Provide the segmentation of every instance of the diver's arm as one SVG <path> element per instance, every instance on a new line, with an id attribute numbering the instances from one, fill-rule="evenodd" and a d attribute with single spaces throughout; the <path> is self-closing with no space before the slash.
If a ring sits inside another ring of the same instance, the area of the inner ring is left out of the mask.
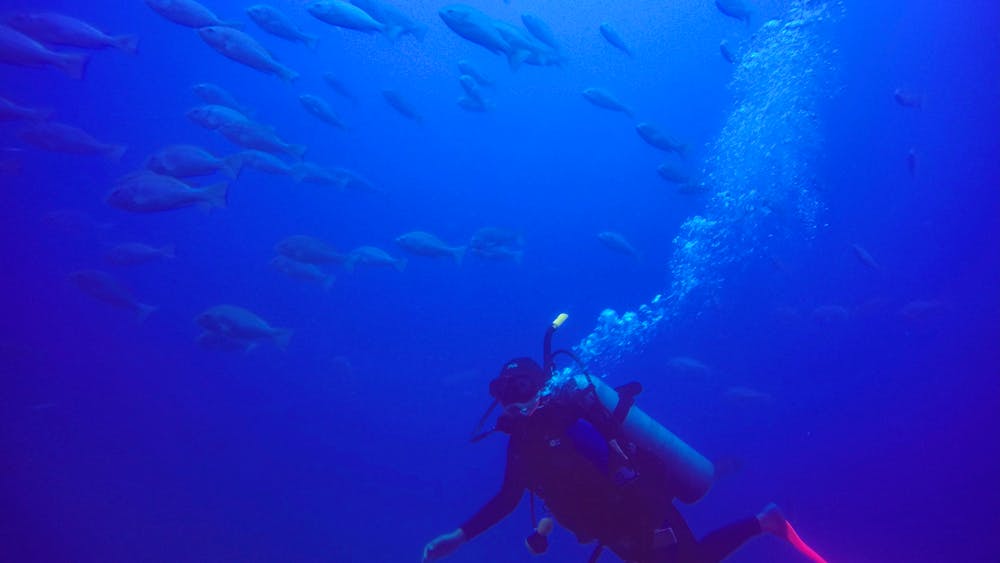
<path id="1" fill-rule="evenodd" d="M 440 559 L 454 552 L 464 543 L 499 522 L 514 510 L 523 494 L 524 488 L 518 477 L 519 473 L 516 468 L 516 456 L 511 452 L 512 448 L 508 444 L 507 461 L 503 484 L 500 491 L 485 505 L 457 529 L 437 537 L 425 546 L 423 554 L 423 562 Z"/>
<path id="2" fill-rule="evenodd" d="M 523 494 L 525 488 L 519 470 L 518 457 L 515 453 L 515 442 L 508 442 L 506 466 L 503 483 L 499 492 L 478 511 L 458 528 L 467 540 L 471 539 L 501 521 L 515 509 Z"/>

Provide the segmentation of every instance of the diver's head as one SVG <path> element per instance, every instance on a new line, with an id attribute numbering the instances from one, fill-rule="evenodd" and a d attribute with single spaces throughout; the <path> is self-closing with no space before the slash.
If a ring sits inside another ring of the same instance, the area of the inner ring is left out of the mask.
<path id="1" fill-rule="evenodd" d="M 499 403 L 506 410 L 514 409 L 523 411 L 530 410 L 535 404 L 538 393 L 543 387 L 549 378 L 542 368 L 531 358 L 523 357 L 513 359 L 507 362 L 501 370 L 499 375 L 490 382 L 489 392 Z"/>

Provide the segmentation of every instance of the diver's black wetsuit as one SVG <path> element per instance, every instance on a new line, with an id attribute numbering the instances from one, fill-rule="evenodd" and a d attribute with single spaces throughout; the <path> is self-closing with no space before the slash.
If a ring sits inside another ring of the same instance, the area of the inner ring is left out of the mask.
<path id="1" fill-rule="evenodd" d="M 596 420 L 587 409 L 561 407 L 549 405 L 530 416 L 520 419 L 518 426 L 512 429 L 507 451 L 506 469 L 502 486 L 497 495 L 461 526 L 467 541 L 508 516 L 515 509 L 525 490 L 531 490 L 541 498 L 560 524 L 573 532 L 582 544 L 598 540 L 624 560 L 645 563 L 714 563 L 724 559 L 747 540 L 759 534 L 761 530 L 755 517 L 740 520 L 713 532 L 698 542 L 672 502 L 673 496 L 656 459 L 633 450 L 628 468 L 611 452 L 606 439 L 588 420 Z"/>

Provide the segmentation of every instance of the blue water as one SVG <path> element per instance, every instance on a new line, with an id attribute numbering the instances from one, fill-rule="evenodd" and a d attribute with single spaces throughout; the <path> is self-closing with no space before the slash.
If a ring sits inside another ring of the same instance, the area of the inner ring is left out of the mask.
<path id="1" fill-rule="evenodd" d="M 749 26 L 724 16 L 709 2 L 470 2 L 492 17 L 515 23 L 526 10 L 548 21 L 568 58 L 563 66 L 509 68 L 505 59 L 458 37 L 436 15 L 443 2 L 398 2 L 429 30 L 422 42 L 334 29 L 311 18 L 298 0 L 271 1 L 321 40 L 316 51 L 265 34 L 230 0 L 207 4 L 223 19 L 234 19 L 302 78 L 290 84 L 222 58 L 189 29 L 168 22 L 141 3 L 7 0 L 10 10 L 53 10 L 79 17 L 108 32 L 139 35 L 139 54 L 96 51 L 82 81 L 53 70 L 0 65 L 0 97 L 54 111 L 52 119 L 80 127 L 103 141 L 129 145 L 121 161 L 37 150 L 18 139 L 23 123 L 0 123 L 4 297 L 0 329 L 0 559 L 7 561 L 417 561 L 426 541 L 457 526 L 497 490 L 503 471 L 504 439 L 469 445 L 466 437 L 488 402 L 487 384 L 508 357 L 540 354 L 542 331 L 558 312 L 571 315 L 556 337 L 615 385 L 638 378 L 646 389 L 638 404 L 707 456 L 739 465 L 697 505 L 680 507 L 698 536 L 777 501 L 804 538 L 831 561 L 997 561 L 1000 557 L 1000 439 L 1000 190 L 1000 14 L 992 3 L 757 2 Z M 224 86 L 288 141 L 308 145 L 307 160 L 359 171 L 386 195 L 347 192 L 247 170 L 231 185 L 227 209 L 130 214 L 103 202 L 117 178 L 142 167 L 147 155 L 167 144 L 192 142 L 223 156 L 238 148 L 187 120 L 183 112 L 200 103 L 189 87 L 205 80 Z M 314 235 L 345 251 L 367 243 L 409 260 L 406 270 L 336 268 L 333 288 L 291 279 L 268 267 L 275 243 L 292 234 Z M 285 352 L 266 342 L 246 353 L 198 347 L 196 315 L 222 302 L 239 305 L 294 333 Z M 426 230 L 457 246 L 486 225 L 523 234 L 524 262 L 433 259 L 407 254 L 392 241 L 405 231 Z M 530 561 L 522 542 L 531 527 L 525 502 L 512 516 L 456 553 L 450 561 Z M 67 277 L 79 269 L 105 269 L 156 310 L 145 321 L 82 292 Z M 459 59 L 467 59 L 496 81 L 486 114 L 458 108 Z M 103 262 L 107 246 L 132 240 L 176 246 L 176 259 L 124 268 Z M 754 539 L 729 560 L 737 562 L 801 561 L 801 556 L 775 538 Z M 648 147 L 633 130 L 639 120 L 651 121 L 689 146 L 683 158 Z M 334 130 L 302 110 L 296 97 L 308 91 L 329 101 L 350 129 Z M 633 108 L 635 119 L 592 106 L 580 94 L 587 87 L 607 88 Z M 583 561 L 590 551 L 563 529 L 553 535 L 549 561 Z M 663 161 L 682 167 L 697 180 L 701 194 L 682 194 L 655 173 Z M 637 260 L 603 247 L 595 235 L 605 229 L 622 233 L 642 254 Z M 380 90 L 396 89 L 424 116 L 421 124 L 406 119 L 384 103 Z M 630 59 L 599 36 L 599 24 L 610 21 L 636 55 Z M 332 71 L 358 95 L 356 104 L 337 95 L 320 77 Z M 896 88 L 922 97 L 919 110 L 894 103 Z M 732 66 L 718 54 L 722 38 L 743 58 Z"/>

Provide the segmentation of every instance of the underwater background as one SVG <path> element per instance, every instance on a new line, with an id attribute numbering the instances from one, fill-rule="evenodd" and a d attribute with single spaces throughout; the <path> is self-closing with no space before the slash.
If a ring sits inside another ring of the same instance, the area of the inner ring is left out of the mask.
<path id="1" fill-rule="evenodd" d="M 138 52 L 50 47 L 92 57 L 81 80 L 57 69 L 0 64 L 0 96 L 40 113 L 0 123 L 0 183 L 3 187 L 3 312 L 0 322 L 0 561 L 417 561 L 427 540 L 453 529 L 495 493 L 502 479 L 505 440 L 498 436 L 472 446 L 467 437 L 489 401 L 487 384 L 510 356 L 540 356 L 543 331 L 559 312 L 569 313 L 556 345 L 575 348 L 608 383 L 643 382 L 638 404 L 703 453 L 733 469 L 701 502 L 681 508 L 697 536 L 776 501 L 806 541 L 831 561 L 1000 561 L 1000 229 L 1000 9 L 994 3 L 754 1 L 748 23 L 725 16 L 710 0 L 545 2 L 469 0 L 468 5 L 516 26 L 528 12 L 548 23 L 560 46 L 542 65 L 512 60 L 458 36 L 438 16 L 446 2 L 395 0 L 423 28 L 400 37 L 335 28 L 309 15 L 307 1 L 269 0 L 318 41 L 314 48 L 267 34 L 246 16 L 247 2 L 205 2 L 222 20 L 243 22 L 245 31 L 301 77 L 287 82 L 220 56 L 193 29 L 170 21 L 143 2 L 5 0 L 3 13 L 51 11 L 79 18 L 112 35 L 136 35 Z M 189 178 L 197 186 L 228 182 L 226 208 L 135 213 L 111 204 L 108 194 L 165 145 L 194 144 L 223 157 L 245 150 L 185 117 L 201 101 L 191 85 L 219 84 L 284 140 L 309 147 L 304 160 L 360 174 L 362 189 L 304 181 L 300 173 L 270 175 L 245 164 L 238 177 Z M 297 280 L 272 264 L 279 240 L 307 234 L 345 253 L 367 244 L 406 260 L 404 268 L 322 264 L 324 280 Z M 235 304 L 292 333 L 288 344 L 205 339 L 196 317 L 219 304 Z M 528 561 L 529 512 L 524 501 L 514 514 L 448 559 L 456 561 Z M 128 146 L 123 155 L 81 155 L 26 134 L 46 119 L 78 127 L 103 142 Z M 426 231 L 465 251 L 461 260 L 410 253 L 395 240 L 410 231 Z M 802 561 L 788 545 L 771 537 L 752 540 L 731 562 Z M 460 59 L 493 81 L 474 111 L 461 105 Z M 173 250 L 139 265 L 122 265 L 111 249 L 130 241 Z M 591 550 L 557 529 L 547 560 L 584 561 Z M 650 122 L 687 146 L 681 153 L 658 150 L 635 133 L 638 122 Z M 326 99 L 345 127 L 330 126 L 302 108 L 302 93 Z M 590 87 L 612 92 L 633 115 L 596 106 L 580 93 Z M 476 246 L 487 226 L 511 235 L 504 245 Z M 601 37 L 600 24 L 612 25 L 632 55 Z M 411 109 L 409 118 L 388 103 L 382 90 L 394 90 Z M 672 183 L 656 173 L 663 163 L 689 179 Z M 604 232 L 618 233 L 630 246 L 604 244 Z M 135 303 L 157 307 L 141 321 Z M 719 52 L 723 39 L 734 54 L 730 63 Z"/>

